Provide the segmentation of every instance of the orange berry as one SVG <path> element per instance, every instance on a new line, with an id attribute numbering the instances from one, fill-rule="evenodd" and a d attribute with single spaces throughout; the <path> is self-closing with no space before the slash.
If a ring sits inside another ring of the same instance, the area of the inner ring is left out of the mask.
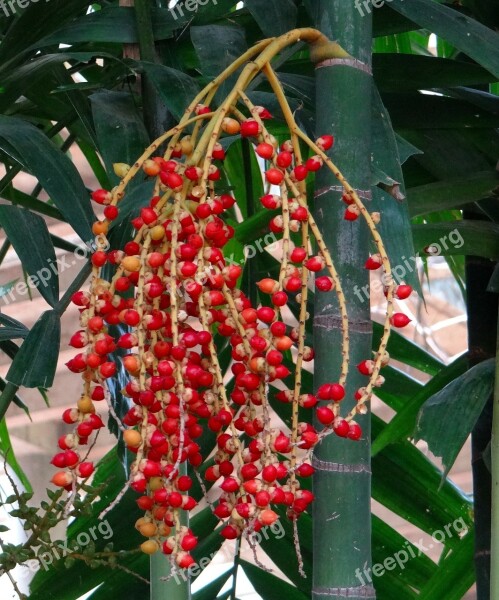
<path id="1" fill-rule="evenodd" d="M 146 174 L 147 175 L 151 177 L 156 176 L 158 175 L 161 169 L 159 164 L 153 160 L 149 159 L 145 161 L 143 165 L 143 169 Z"/>
<path id="2" fill-rule="evenodd" d="M 138 257 L 136 256 L 126 256 L 121 262 L 121 266 L 127 271 L 132 272 L 136 272 L 140 270 L 140 261 Z"/>
<path id="3" fill-rule="evenodd" d="M 227 117 L 223 119 L 221 127 L 224 132 L 231 135 L 235 135 L 239 133 L 240 129 L 240 125 L 238 121 L 232 118 L 228 117 Z"/>
<path id="4" fill-rule="evenodd" d="M 140 432 L 131 429 L 127 430 L 123 433 L 123 439 L 126 445 L 132 448 L 138 448 L 142 442 L 142 438 Z"/>
<path id="5" fill-rule="evenodd" d="M 151 555 L 155 553 L 159 550 L 159 546 L 157 542 L 153 540 L 148 540 L 144 542 L 140 545 L 140 547 L 141 551 L 146 554 Z"/>
<path id="6" fill-rule="evenodd" d="M 77 403 L 78 410 L 83 413 L 86 414 L 93 413 L 95 412 L 95 408 L 93 403 L 90 397 L 84 395 L 82 396 L 81 396 Z"/>
<path id="7" fill-rule="evenodd" d="M 108 221 L 97 221 L 93 223 L 92 227 L 92 231 L 94 235 L 106 235 L 108 232 L 109 226 L 107 222 Z"/>

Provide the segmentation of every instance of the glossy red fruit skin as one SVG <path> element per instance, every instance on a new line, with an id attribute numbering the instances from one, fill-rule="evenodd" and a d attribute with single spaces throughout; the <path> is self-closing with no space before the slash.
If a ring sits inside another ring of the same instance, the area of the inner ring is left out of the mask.
<path id="1" fill-rule="evenodd" d="M 333 426 L 333 431 L 340 437 L 347 437 L 350 429 L 350 427 L 349 423 L 345 420 L 339 417 L 334 421 Z"/>
<path id="2" fill-rule="evenodd" d="M 347 436 L 349 439 L 353 440 L 357 440 L 361 438 L 362 434 L 362 430 L 360 426 L 356 423 L 351 422 L 349 426 L 349 430 Z"/>
<path id="3" fill-rule="evenodd" d="M 398 328 L 402 328 L 408 325 L 411 321 L 411 320 L 408 316 L 403 313 L 395 313 L 391 318 L 390 320 L 392 325 Z"/>
<path id="4" fill-rule="evenodd" d="M 289 152 L 285 151 L 281 151 L 278 155 L 276 159 L 276 162 L 278 166 L 284 169 L 288 168 L 292 163 L 293 159 L 293 155 Z"/>
<path id="5" fill-rule="evenodd" d="M 266 171 L 265 176 L 266 176 L 266 180 L 273 185 L 280 185 L 284 179 L 284 173 L 279 169 L 275 168 L 271 168 Z"/>
<path id="6" fill-rule="evenodd" d="M 324 151 L 328 150 L 333 146 L 334 142 L 334 137 L 331 135 L 322 135 L 316 142 L 320 149 Z"/>
<path id="7" fill-rule="evenodd" d="M 267 143 L 259 143 L 255 149 L 256 154 L 262 158 L 268 160 L 272 157 L 274 153 L 274 149 L 272 145 Z"/>
<path id="8" fill-rule="evenodd" d="M 299 247 L 295 247 L 297 248 L 294 248 L 290 255 L 290 261 L 298 263 L 302 263 L 303 261 L 307 256 L 307 252 L 305 248 Z"/>
<path id="9" fill-rule="evenodd" d="M 260 132 L 261 128 L 257 121 L 252 119 L 248 119 L 241 124 L 240 132 L 242 137 L 253 137 L 257 136 Z"/>
<path id="10" fill-rule="evenodd" d="M 395 295 L 399 300 L 403 300 L 407 298 L 412 294 L 413 290 L 413 289 L 410 285 L 402 284 L 397 287 L 395 291 Z"/>
<path id="11" fill-rule="evenodd" d="M 334 412 L 330 408 L 326 407 L 320 407 L 316 409 L 316 416 L 320 423 L 327 426 L 331 424 L 335 419 Z"/>
<path id="12" fill-rule="evenodd" d="M 381 260 L 377 257 L 373 256 L 370 256 L 366 262 L 364 267 L 368 270 L 375 270 L 379 269 L 382 265 L 382 264 Z"/>
<path id="13" fill-rule="evenodd" d="M 308 174 L 308 170 L 306 166 L 304 165 L 297 165 L 294 169 L 292 173 L 292 174 L 297 181 L 303 181 L 307 178 Z"/>

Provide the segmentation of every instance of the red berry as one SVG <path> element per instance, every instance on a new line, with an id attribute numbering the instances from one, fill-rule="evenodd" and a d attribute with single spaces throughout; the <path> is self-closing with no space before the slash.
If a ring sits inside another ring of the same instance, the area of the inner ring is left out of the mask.
<path id="1" fill-rule="evenodd" d="M 265 176 L 266 174 L 266 179 L 270 184 L 275 185 L 280 185 L 284 179 L 284 174 L 280 169 L 274 168 L 270 168 L 270 169 L 266 171 Z"/>
<path id="2" fill-rule="evenodd" d="M 322 292 L 326 292 L 331 291 L 334 287 L 334 282 L 332 278 L 327 276 L 321 276 L 323 277 L 319 277 L 315 280 L 315 284 L 318 290 Z"/>
<path id="3" fill-rule="evenodd" d="M 240 133 L 244 137 L 256 137 L 260 133 L 261 129 L 259 124 L 255 119 L 249 119 L 241 123 Z"/>
<path id="4" fill-rule="evenodd" d="M 303 262 L 307 255 L 307 250 L 306 252 L 305 248 L 299 247 L 295 247 L 297 248 L 294 248 L 290 255 L 290 259 L 292 262 L 301 263 Z"/>
<path id="5" fill-rule="evenodd" d="M 375 270 L 379 269 L 382 265 L 382 259 L 380 255 L 376 254 L 369 257 L 365 264 L 365 268 L 369 270 Z"/>
<path id="6" fill-rule="evenodd" d="M 273 304 L 276 306 L 281 307 L 287 304 L 288 300 L 288 297 L 286 293 L 282 291 L 279 291 L 272 295 L 271 299 Z"/>
<path id="7" fill-rule="evenodd" d="M 279 153 L 277 157 L 276 162 L 278 166 L 284 169 L 288 168 L 291 164 L 293 160 L 293 157 L 291 153 L 287 151 L 283 151 Z"/>
<path id="8" fill-rule="evenodd" d="M 330 408 L 326 407 L 320 407 L 316 409 L 316 414 L 318 421 L 324 425 L 330 425 L 335 419 L 334 412 Z"/>
<path id="9" fill-rule="evenodd" d="M 331 135 L 322 135 L 321 137 L 316 140 L 316 145 L 324 152 L 328 150 L 333 146 L 334 142 L 334 137 Z"/>
<path id="10" fill-rule="evenodd" d="M 104 214 L 107 219 L 111 221 L 116 219 L 117 218 L 119 213 L 119 209 L 115 206 L 113 205 L 108 205 L 104 210 Z"/>
<path id="11" fill-rule="evenodd" d="M 360 439 L 362 435 L 362 430 L 360 426 L 357 423 L 351 422 L 349 426 L 349 428 L 347 436 L 349 439 L 356 440 Z"/>
<path id="12" fill-rule="evenodd" d="M 402 328 L 408 325 L 411 321 L 411 320 L 408 316 L 403 313 L 396 313 L 391 317 L 390 321 L 393 326 L 398 328 Z"/>
<path id="13" fill-rule="evenodd" d="M 267 160 L 271 158 L 273 156 L 274 152 L 274 148 L 271 144 L 265 143 L 261 143 L 256 146 L 255 151 L 260 157 Z"/>
<path id="14" fill-rule="evenodd" d="M 336 418 L 333 424 L 333 431 L 340 437 L 347 437 L 350 429 L 349 423 L 344 419 L 341 418 L 341 417 L 337 417 L 339 418 Z"/>
<path id="15" fill-rule="evenodd" d="M 402 300 L 408 298 L 412 293 L 413 289 L 410 285 L 402 284 L 397 287 L 395 291 L 395 295 L 398 299 Z"/>

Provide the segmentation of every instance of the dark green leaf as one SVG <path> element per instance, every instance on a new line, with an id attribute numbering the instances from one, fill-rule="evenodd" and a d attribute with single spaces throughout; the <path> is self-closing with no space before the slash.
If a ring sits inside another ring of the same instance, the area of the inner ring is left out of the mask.
<path id="1" fill-rule="evenodd" d="M 245 30 L 239 27 L 210 24 L 212 25 L 194 26 L 190 28 L 191 39 L 200 62 L 202 75 L 207 78 L 212 78 L 218 75 L 235 60 L 248 49 L 245 37 Z M 236 75 L 234 74 L 225 81 L 220 87 L 217 98 L 224 98 L 227 94 L 234 83 Z"/>
<path id="2" fill-rule="evenodd" d="M 401 194 L 404 198 L 405 192 L 400 157 L 398 151 L 398 147 L 389 116 L 378 93 L 374 89 L 372 128 L 372 138 L 373 166 L 385 172 L 398 183 L 393 184 L 397 191 L 387 188 L 383 191 L 377 187 L 373 188 L 373 209 L 381 213 L 382 217 L 378 227 L 381 236 L 385 242 L 388 254 L 393 265 L 403 264 L 404 259 L 415 255 L 415 251 L 411 237 L 407 235 L 410 225 L 408 206 L 406 201 L 396 202 L 394 195 Z M 415 270 L 409 271 L 406 268 L 405 281 L 415 289 L 420 290 L 419 280 Z"/>
<path id="3" fill-rule="evenodd" d="M 54 145 L 42 132 L 32 125 L 19 119 L 0 115 L 0 147 L 8 153 L 13 148 L 15 152 L 14 159 L 18 161 L 37 178 L 54 203 L 84 242 L 93 239 L 91 226 L 95 218 L 92 211 L 88 194 L 82 181 L 75 167 L 69 158 Z"/>
<path id="4" fill-rule="evenodd" d="M 36 287 L 45 300 L 53 307 L 58 302 L 59 292 L 59 282 L 55 252 L 45 221 L 39 216 L 27 210 L 13 206 L 0 206 L 0 222 L 21 261 L 23 267 L 31 277 L 29 282 L 30 286 Z M 31 238 L 37 241 L 32 244 L 26 244 Z"/>
<path id="5" fill-rule="evenodd" d="M 158 91 L 161 98 L 168 109 L 174 116 L 178 120 L 182 117 L 187 107 L 191 102 L 199 91 L 199 87 L 196 81 L 187 74 L 173 68 L 162 65 L 155 64 L 142 61 L 138 64 L 148 75 Z"/>
<path id="6" fill-rule="evenodd" d="M 115 186 L 119 181 L 113 170 L 113 163 L 122 163 L 133 164 L 149 144 L 148 136 L 144 125 L 131 94 L 107 90 L 94 93 L 90 98 L 100 153 L 106 166 L 110 180 Z"/>
<path id="7" fill-rule="evenodd" d="M 416 249 L 428 255 L 466 255 L 481 256 L 486 258 L 495 259 L 499 258 L 499 225 L 483 221 L 454 221 L 450 222 L 431 223 L 422 225 L 412 225 L 412 231 Z M 425 252 L 428 247 L 429 251 Z"/>
<path id="8" fill-rule="evenodd" d="M 298 14 L 297 7 L 293 0 L 247 0 L 245 4 L 262 31 L 264 35 L 270 37 L 282 35 L 295 28 Z"/>
<path id="9" fill-rule="evenodd" d="M 389 444 L 402 440 L 412 435 L 415 427 L 417 418 L 419 411 L 426 401 L 459 377 L 466 372 L 468 365 L 468 357 L 465 355 L 460 357 L 451 364 L 443 369 L 437 374 L 423 387 L 414 396 L 409 399 L 404 407 L 400 409 L 390 422 L 373 441 L 372 450 L 373 457 Z"/>
<path id="10" fill-rule="evenodd" d="M 444 478 L 449 471 L 462 447 L 472 430 L 493 390 L 494 382 L 494 360 L 490 359 L 473 367 L 467 372 L 455 379 L 445 387 L 430 397 L 422 407 L 418 417 L 414 434 L 416 441 L 422 439 L 426 441 L 431 452 L 441 458 L 445 469 Z"/>
<path id="11" fill-rule="evenodd" d="M 411 216 L 420 216 L 438 210 L 444 210 L 450 208 L 455 208 L 475 201 L 489 194 L 491 190 L 499 185 L 499 179 L 496 172 L 492 171 L 477 173 L 456 179 L 450 179 L 412 188 L 407 190 L 409 209 Z"/>
<path id="12" fill-rule="evenodd" d="M 411 0 L 410 2 L 402 0 L 394 0 L 389 4 L 391 8 L 416 23 L 421 27 L 430 31 L 441 37 L 487 69 L 499 79 L 499 53 L 498 34 L 475 20 L 444 5 L 430 0 Z"/>
<path id="13" fill-rule="evenodd" d="M 474 570 L 469 568 L 473 562 L 474 554 L 474 534 L 470 532 L 462 538 L 457 548 L 441 561 L 437 570 L 421 591 L 421 593 L 418 597 L 419 600 L 441 600 L 443 597 L 446 600 L 461 600 L 473 584 L 475 580 L 475 575 Z"/>
<path id="14" fill-rule="evenodd" d="M 54 311 L 46 311 L 38 320 L 24 341 L 11 365 L 6 377 L 7 381 L 15 385 L 32 388 L 37 387 L 48 388 L 52 385 L 56 369 L 60 343 L 60 316 Z"/>
<path id="15" fill-rule="evenodd" d="M 32 488 L 29 480 L 16 458 L 11 442 L 5 417 L 0 422 L 0 453 L 4 458 L 8 466 L 12 469 L 23 485 L 24 489 L 28 492 L 32 492 Z M 7 527 L 3 526 L 3 531 L 8 531 Z"/>

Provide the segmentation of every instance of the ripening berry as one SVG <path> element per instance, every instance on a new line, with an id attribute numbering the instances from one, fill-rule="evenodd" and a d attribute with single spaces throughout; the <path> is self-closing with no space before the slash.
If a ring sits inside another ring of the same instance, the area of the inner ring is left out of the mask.
<path id="1" fill-rule="evenodd" d="M 272 525 L 279 518 L 277 514 L 273 511 L 269 509 L 268 509 L 261 511 L 259 516 L 258 519 L 260 523 L 264 526 Z"/>
<path id="2" fill-rule="evenodd" d="M 369 270 L 375 270 L 379 269 L 382 265 L 382 259 L 380 254 L 375 254 L 371 256 L 368 259 L 365 264 L 365 268 Z"/>
<path id="3" fill-rule="evenodd" d="M 331 135 L 323 135 L 316 140 L 316 144 L 319 148 L 320 149 L 325 152 L 331 148 L 333 146 L 334 142 L 334 137 Z"/>
<path id="4" fill-rule="evenodd" d="M 316 410 L 316 414 L 317 418 L 321 424 L 326 425 L 330 425 L 335 419 L 335 414 L 330 408 L 326 407 L 318 407 Z"/>
<path id="5" fill-rule="evenodd" d="M 322 166 L 323 162 L 321 157 L 317 155 L 314 155 L 306 161 L 306 167 L 309 171 L 314 172 L 319 170 Z"/>
<path id="6" fill-rule="evenodd" d="M 275 185 L 279 185 L 283 182 L 284 178 L 284 174 L 280 169 L 274 168 L 270 168 L 265 172 L 266 179 L 270 184 Z"/>
<path id="7" fill-rule="evenodd" d="M 277 165 L 283 169 L 287 168 L 291 165 L 293 160 L 293 156 L 291 152 L 285 151 L 281 151 L 277 156 L 276 161 Z"/>
<path id="8" fill-rule="evenodd" d="M 261 131 L 261 127 L 257 121 L 253 119 L 249 119 L 242 122 L 240 126 L 240 130 L 241 136 L 246 137 L 254 137 L 258 136 Z"/>
<path id="9" fill-rule="evenodd" d="M 307 251 L 302 247 L 295 247 L 292 251 L 290 255 L 290 260 L 293 262 L 298 263 L 302 263 L 303 261 L 307 256 Z"/>
<path id="10" fill-rule="evenodd" d="M 402 328 L 408 325 L 411 321 L 411 320 L 408 316 L 403 313 L 396 313 L 391 317 L 390 321 L 393 326 L 398 328 Z"/>
<path id="11" fill-rule="evenodd" d="M 340 417 L 337 417 L 333 423 L 333 431 L 340 437 L 347 437 L 350 429 L 349 423 L 344 419 Z"/>
<path id="12" fill-rule="evenodd" d="M 230 135 L 235 135 L 239 133 L 241 127 L 238 121 L 229 117 L 225 117 L 222 122 L 221 127 L 224 132 Z"/>
<path id="13" fill-rule="evenodd" d="M 126 445 L 131 448 L 137 448 L 141 445 L 142 441 L 141 435 L 137 430 L 130 429 L 123 432 L 123 439 Z"/>
<path id="14" fill-rule="evenodd" d="M 362 430 L 360 426 L 356 423 L 354 422 L 350 422 L 349 427 L 349 429 L 347 435 L 348 438 L 354 440 L 359 440 L 362 435 Z"/>
<path id="15" fill-rule="evenodd" d="M 269 278 L 265 278 L 257 282 L 257 286 L 262 293 L 269 294 L 274 294 L 279 289 L 279 285 L 278 281 Z"/>
<path id="16" fill-rule="evenodd" d="M 352 204 L 348 206 L 347 207 L 344 214 L 344 219 L 348 221 L 353 221 L 357 220 L 360 215 L 360 211 L 359 207 L 355 204 Z"/>
<path id="17" fill-rule="evenodd" d="M 55 473 L 51 479 L 51 482 L 55 485 L 59 487 L 65 487 L 72 484 L 73 478 L 70 472 L 64 471 L 59 471 Z"/>
<path id="18" fill-rule="evenodd" d="M 403 300 L 407 298 L 412 294 L 413 289 L 410 285 L 404 284 L 402 284 L 397 287 L 395 291 L 395 295 L 399 300 Z"/>
<path id="19" fill-rule="evenodd" d="M 216 160 L 224 160 L 225 158 L 225 151 L 222 145 L 218 142 L 217 142 L 214 147 L 212 154 L 213 159 Z"/>
<path id="20" fill-rule="evenodd" d="M 304 165 L 297 165 L 291 172 L 291 178 L 296 181 L 304 181 L 308 175 L 308 170 L 306 166 Z"/>
<path id="21" fill-rule="evenodd" d="M 144 542 L 140 545 L 140 547 L 141 551 L 146 554 L 151 555 L 155 553 L 159 550 L 159 544 L 154 540 L 148 540 Z"/>
<path id="22" fill-rule="evenodd" d="M 91 195 L 93 201 L 97 203 L 102 205 L 106 205 L 110 203 L 112 199 L 112 194 L 108 191 L 103 189 L 99 189 L 94 191 Z"/>
<path id="23" fill-rule="evenodd" d="M 255 151 L 257 155 L 266 160 L 268 160 L 273 157 L 274 152 L 274 148 L 271 144 L 265 143 L 261 143 L 256 146 Z"/>
<path id="24" fill-rule="evenodd" d="M 158 175 L 161 169 L 160 165 L 155 161 L 151 159 L 147 159 L 143 164 L 143 170 L 147 176 L 152 177 L 154 177 Z"/>
<path id="25" fill-rule="evenodd" d="M 129 165 L 125 163 L 114 163 L 113 166 L 114 173 L 120 178 L 121 178 L 125 177 L 130 170 L 130 165 Z"/>
<path id="26" fill-rule="evenodd" d="M 270 210 L 275 210 L 273 209 L 281 208 L 280 207 L 282 203 L 281 198 L 280 196 L 268 194 L 260 198 L 260 201 L 262 205 L 266 208 Z"/>
<path id="27" fill-rule="evenodd" d="M 315 281 L 316 288 L 320 291 L 322 292 L 326 292 L 331 291 L 334 287 L 334 282 L 332 278 L 327 276 L 321 276 L 323 277 L 318 277 Z"/>
<path id="28" fill-rule="evenodd" d="M 132 272 L 138 272 L 140 269 L 140 261 L 138 257 L 136 256 L 125 256 L 121 262 L 121 265 L 125 271 Z"/>
<path id="29" fill-rule="evenodd" d="M 362 374 L 367 376 L 371 375 L 374 369 L 374 361 L 370 360 L 365 360 L 360 363 L 357 366 L 358 371 Z"/>

